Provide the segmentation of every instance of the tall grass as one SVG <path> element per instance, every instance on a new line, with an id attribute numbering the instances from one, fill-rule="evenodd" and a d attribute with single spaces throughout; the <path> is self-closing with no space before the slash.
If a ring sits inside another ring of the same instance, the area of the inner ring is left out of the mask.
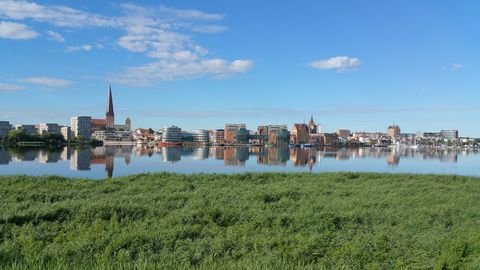
<path id="1" fill-rule="evenodd" d="M 186 268 L 209 269 L 329 269 L 333 268 L 356 269 L 455 269 L 480 267 L 480 178 L 449 176 L 354 173 L 300 174 L 286 174 L 278 173 L 225 175 L 207 174 L 187 175 L 163 173 L 137 175 L 101 181 L 75 180 L 57 177 L 32 177 L 24 176 L 0 177 L 0 269 L 179 269 Z"/>

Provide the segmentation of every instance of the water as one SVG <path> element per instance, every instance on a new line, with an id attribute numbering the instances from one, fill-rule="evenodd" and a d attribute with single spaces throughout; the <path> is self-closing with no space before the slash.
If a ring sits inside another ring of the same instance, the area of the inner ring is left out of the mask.
<path id="1" fill-rule="evenodd" d="M 230 147 L 211 147 L 189 148 L 168 147 L 158 148 L 145 148 L 134 146 L 111 146 L 88 149 L 77 149 L 66 147 L 58 150 L 36 149 L 25 149 L 19 150 L 0 148 L 0 175 L 26 174 L 31 175 L 59 175 L 69 177 L 93 178 L 97 179 L 149 172 L 208 173 L 272 172 L 327 172 L 344 171 L 369 172 L 451 174 L 480 176 L 480 154 L 478 150 L 455 150 L 451 149 L 441 150 L 429 149 L 425 150 L 380 148 L 358 148 L 354 149 L 320 148 L 310 148 L 302 149 L 298 148 Z"/>

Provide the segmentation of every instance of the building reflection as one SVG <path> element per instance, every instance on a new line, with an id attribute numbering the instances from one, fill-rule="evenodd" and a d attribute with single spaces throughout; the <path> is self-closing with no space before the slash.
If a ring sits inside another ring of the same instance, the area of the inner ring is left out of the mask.
<path id="1" fill-rule="evenodd" d="M 181 161 L 182 157 L 188 157 L 194 160 L 204 160 L 209 159 L 221 162 L 226 166 L 245 166 L 246 162 L 250 159 L 260 165 L 286 166 L 289 162 L 292 166 L 309 167 L 311 171 L 315 165 L 323 159 L 341 160 L 360 159 L 384 159 L 389 166 L 399 166 L 401 158 L 406 158 L 422 160 L 435 160 L 448 163 L 457 163 L 459 155 L 469 155 L 478 154 L 478 150 L 466 149 L 414 149 L 402 148 L 398 149 L 385 147 L 381 148 L 344 148 L 340 149 L 329 147 L 307 148 L 271 147 L 191 147 L 187 148 L 175 147 L 163 147 L 159 148 L 130 146 L 110 146 L 106 147 L 86 148 L 75 148 L 66 147 L 56 150 L 33 148 L 0 148 L 0 164 L 9 164 L 12 160 L 16 162 L 33 161 L 40 163 L 51 163 L 63 160 L 69 160 L 71 170 L 91 170 L 91 166 L 105 166 L 105 177 L 114 177 L 115 160 L 122 159 L 127 167 L 132 161 L 132 157 L 161 155 L 162 162 L 175 163 Z"/>

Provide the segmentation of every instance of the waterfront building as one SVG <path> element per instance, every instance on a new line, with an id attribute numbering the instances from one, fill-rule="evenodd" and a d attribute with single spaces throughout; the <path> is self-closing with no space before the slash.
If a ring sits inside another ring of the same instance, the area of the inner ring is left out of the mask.
<path id="1" fill-rule="evenodd" d="M 110 84 L 108 99 L 106 117 L 106 128 L 109 129 L 114 129 L 115 124 L 114 123 L 114 113 L 113 100 L 112 95 L 111 86 Z"/>
<path id="2" fill-rule="evenodd" d="M 91 127 L 91 133 L 94 133 L 95 131 L 102 130 L 106 130 L 107 124 L 107 123 L 106 119 L 91 119 L 90 123 Z"/>
<path id="3" fill-rule="evenodd" d="M 125 131 L 131 131 L 132 129 L 131 120 L 128 116 L 125 121 Z"/>
<path id="4" fill-rule="evenodd" d="M 288 130 L 287 125 L 269 125 L 268 128 L 268 143 L 274 145 L 288 145 L 290 140 L 290 133 Z"/>
<path id="5" fill-rule="evenodd" d="M 176 126 L 170 126 L 172 127 L 167 127 L 163 128 L 162 133 L 162 143 L 168 143 L 177 144 L 181 144 L 182 140 L 182 135 L 181 128 L 180 128 Z"/>
<path id="6" fill-rule="evenodd" d="M 295 144 L 301 144 L 308 143 L 310 138 L 309 133 L 310 135 L 310 130 L 308 126 L 305 124 L 297 124 L 299 123 L 295 124 L 294 125 L 291 131 L 290 139 L 290 143 Z"/>
<path id="7" fill-rule="evenodd" d="M 74 116 L 76 117 L 71 117 L 71 133 L 72 131 L 74 137 L 78 137 L 80 136 L 88 140 L 91 138 L 91 120 L 92 120 L 90 116 Z"/>
<path id="8" fill-rule="evenodd" d="M 309 127 L 309 132 L 310 134 L 314 134 L 318 133 L 318 127 L 313 118 L 313 115 L 311 115 L 311 118 L 309 122 L 308 129 Z"/>
<path id="9" fill-rule="evenodd" d="M 246 124 L 225 124 L 224 137 L 226 145 L 227 144 L 244 144 L 248 143 L 249 139 L 249 132 L 246 128 Z"/>
<path id="10" fill-rule="evenodd" d="M 15 129 L 17 130 L 21 130 L 22 131 L 26 134 L 31 135 L 38 134 L 38 130 L 36 126 L 37 125 L 27 125 L 21 124 L 23 125 L 15 125 Z"/>
<path id="11" fill-rule="evenodd" d="M 400 135 L 400 127 L 398 125 L 392 124 L 394 125 L 389 126 L 387 131 L 387 135 L 392 139 L 398 138 Z"/>
<path id="12" fill-rule="evenodd" d="M 72 136 L 71 127 L 67 126 L 64 126 L 60 128 L 60 131 L 65 140 L 70 140 Z"/>
<path id="13" fill-rule="evenodd" d="M 196 130 L 194 130 L 192 131 L 193 141 L 194 142 L 202 144 L 208 144 L 210 140 L 209 138 L 209 134 L 208 130 L 200 129 Z"/>
<path id="14" fill-rule="evenodd" d="M 46 134 L 47 133 L 60 133 L 60 127 L 58 124 L 54 123 L 40 123 L 38 129 L 39 134 L 42 135 Z"/>
<path id="15" fill-rule="evenodd" d="M 441 130 L 439 136 L 443 139 L 453 140 L 458 139 L 458 130 Z"/>
<path id="16" fill-rule="evenodd" d="M 347 139 L 350 135 L 350 130 L 346 129 L 338 129 L 336 132 L 337 136 L 341 138 Z"/>
<path id="17" fill-rule="evenodd" d="M 213 131 L 212 140 L 213 144 L 216 145 L 221 145 L 225 144 L 225 134 L 224 129 L 217 129 Z"/>
<path id="18" fill-rule="evenodd" d="M 10 121 L 0 121 L 0 137 L 6 137 L 12 128 L 12 125 L 8 122 Z"/>

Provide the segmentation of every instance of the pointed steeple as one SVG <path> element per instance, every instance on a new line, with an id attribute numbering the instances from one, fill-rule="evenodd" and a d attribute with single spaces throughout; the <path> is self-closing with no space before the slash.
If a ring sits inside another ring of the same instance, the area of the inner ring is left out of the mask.
<path id="1" fill-rule="evenodd" d="M 111 86 L 111 85 L 110 83 L 109 91 L 108 102 L 107 111 L 107 115 L 114 115 L 113 102 Z"/>
<path id="2" fill-rule="evenodd" d="M 106 116 L 106 128 L 109 129 L 114 129 L 115 124 L 114 123 L 114 111 L 112 93 L 111 86 L 110 84 L 109 91 L 108 100 Z"/>
<path id="3" fill-rule="evenodd" d="M 313 117 L 313 115 L 311 115 L 311 118 L 309 124 L 310 126 L 314 126 L 315 124 Z"/>

